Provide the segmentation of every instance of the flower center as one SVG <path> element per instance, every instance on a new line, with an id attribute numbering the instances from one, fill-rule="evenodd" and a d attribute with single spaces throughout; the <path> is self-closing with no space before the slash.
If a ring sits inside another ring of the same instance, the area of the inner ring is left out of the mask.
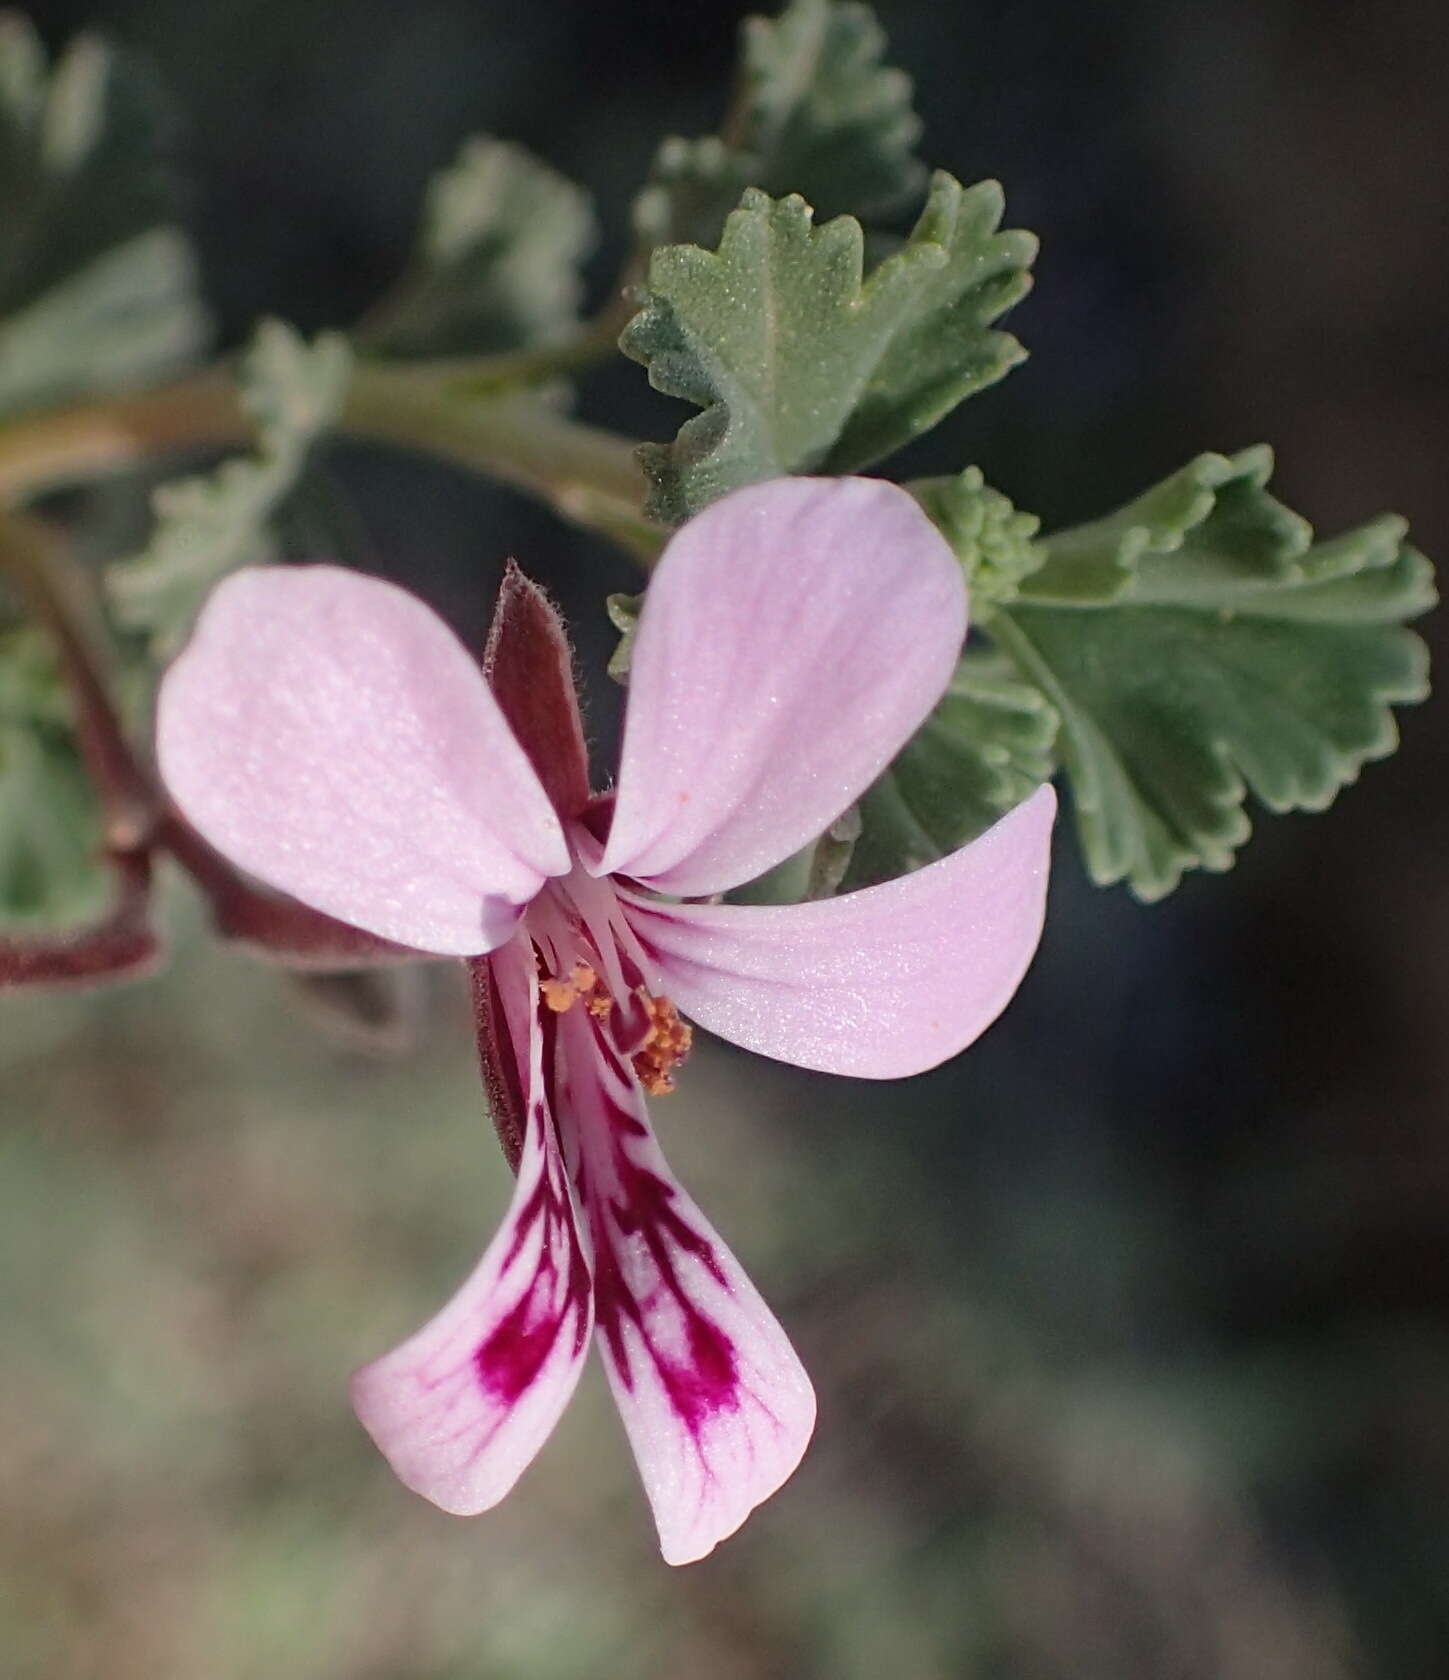
<path id="1" fill-rule="evenodd" d="M 563 882 L 552 883 L 529 910 L 527 920 L 540 968 L 539 992 L 544 1006 L 559 1015 L 580 1004 L 594 1018 L 609 1021 L 609 1031 L 621 1055 L 627 1056 L 645 1092 L 658 1097 L 675 1090 L 675 1070 L 689 1056 L 693 1033 L 669 998 L 649 989 L 643 956 L 608 884 L 577 873 Z"/>

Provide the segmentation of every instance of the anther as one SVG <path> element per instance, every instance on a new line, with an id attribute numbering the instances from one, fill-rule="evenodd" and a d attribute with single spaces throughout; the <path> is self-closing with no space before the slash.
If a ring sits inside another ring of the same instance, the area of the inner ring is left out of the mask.
<path id="1" fill-rule="evenodd" d="M 651 995 L 641 987 L 638 994 L 648 1017 L 648 1028 L 643 1042 L 632 1058 L 632 1064 L 646 1093 L 653 1095 L 668 1095 L 675 1089 L 674 1070 L 688 1055 L 692 1045 L 692 1028 L 680 1018 L 675 1007 L 667 997 Z"/>

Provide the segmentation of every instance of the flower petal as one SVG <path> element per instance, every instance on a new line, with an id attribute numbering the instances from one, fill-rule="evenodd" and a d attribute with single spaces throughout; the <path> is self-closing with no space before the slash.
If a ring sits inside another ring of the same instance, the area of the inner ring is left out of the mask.
<path id="1" fill-rule="evenodd" d="M 536 978 L 529 960 L 534 1016 L 525 1133 L 516 1189 L 505 1222 L 472 1275 L 439 1314 L 401 1346 L 355 1373 L 351 1397 L 359 1418 L 404 1484 L 447 1511 L 468 1516 L 490 1508 L 505 1496 L 548 1437 L 576 1386 L 587 1352 L 593 1312 L 590 1271 L 541 1074 Z"/>
<path id="2" fill-rule="evenodd" d="M 658 970 L 661 987 L 680 1010 L 714 1033 L 760 1053 L 804 1067 L 860 1077 L 891 1078 L 922 1072 L 956 1054 L 987 1028 L 1010 1000 L 1035 953 L 1042 926 L 1055 798 L 1048 784 L 972 843 L 936 863 L 882 885 L 815 902 L 781 906 L 671 905 L 621 891 L 626 917 Z"/>
<path id="3" fill-rule="evenodd" d="M 740 489 L 714 504 L 674 535 L 651 581 L 634 644 L 616 803 L 601 872 L 630 875 L 671 894 L 702 895 L 733 887 L 765 871 L 817 835 L 876 778 L 940 697 L 959 654 L 966 628 L 966 596 L 960 569 L 948 545 L 908 494 L 885 481 L 786 479 Z"/>
<path id="4" fill-rule="evenodd" d="M 675 1565 L 702 1559 L 793 1473 L 811 1436 L 815 1417 L 814 1391 L 784 1333 L 735 1260 L 673 1178 L 653 1136 L 638 1081 L 607 1039 L 607 1030 L 580 1008 L 560 1017 L 560 1110 L 592 1239 L 599 1348 L 657 1523 L 664 1560 Z"/>
<path id="5" fill-rule="evenodd" d="M 475 954 L 504 941 L 544 878 L 568 869 L 567 847 L 556 814 L 472 659 L 446 625 L 424 603 L 393 585 L 329 566 L 247 568 L 224 581 L 212 595 L 190 642 L 162 684 L 158 710 L 158 753 L 163 777 L 186 818 L 219 850 L 263 881 L 332 916 L 403 944 L 442 954 Z"/>

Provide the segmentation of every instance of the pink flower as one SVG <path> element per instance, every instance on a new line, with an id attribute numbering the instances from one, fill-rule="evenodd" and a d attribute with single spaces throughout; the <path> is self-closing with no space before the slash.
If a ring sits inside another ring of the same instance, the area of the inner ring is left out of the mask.
<path id="1" fill-rule="evenodd" d="M 675 1564 L 703 1557 L 793 1472 L 814 1426 L 814 1393 L 789 1342 L 732 1255 L 673 1178 L 651 1131 L 643 1092 L 667 1090 L 690 1037 L 677 1012 L 752 1050 L 809 1068 L 878 1079 L 916 1073 L 957 1053 L 997 1017 L 1018 984 L 1040 937 L 1054 799 L 1045 787 L 969 846 L 898 881 L 825 900 L 772 908 L 700 902 L 757 876 L 819 835 L 878 776 L 944 691 L 966 634 L 966 594 L 954 555 L 907 494 L 881 481 L 790 479 L 728 495 L 673 537 L 653 577 L 637 633 L 616 792 L 591 801 L 566 645 L 544 598 L 514 571 L 505 585 L 487 661 L 491 679 L 429 608 L 395 586 L 327 566 L 243 570 L 219 586 L 161 692 L 158 726 L 161 772 L 183 812 L 210 843 L 264 881 L 343 921 L 422 951 L 469 957 L 498 1042 L 493 1081 L 519 1117 L 517 1189 L 501 1230 L 457 1295 L 416 1335 L 354 1377 L 356 1412 L 404 1482 L 450 1512 L 477 1513 L 501 1500 L 544 1442 L 576 1385 L 593 1329 L 657 1521 L 664 1557 Z"/>

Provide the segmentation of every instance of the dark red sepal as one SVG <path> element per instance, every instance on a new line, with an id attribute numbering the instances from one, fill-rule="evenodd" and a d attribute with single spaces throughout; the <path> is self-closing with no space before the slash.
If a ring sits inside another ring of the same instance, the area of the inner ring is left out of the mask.
<path id="1" fill-rule="evenodd" d="M 510 560 L 507 564 L 484 654 L 483 669 L 504 714 L 562 819 L 576 818 L 589 801 L 587 751 L 574 678 L 572 651 L 559 616 L 543 591 Z"/>

